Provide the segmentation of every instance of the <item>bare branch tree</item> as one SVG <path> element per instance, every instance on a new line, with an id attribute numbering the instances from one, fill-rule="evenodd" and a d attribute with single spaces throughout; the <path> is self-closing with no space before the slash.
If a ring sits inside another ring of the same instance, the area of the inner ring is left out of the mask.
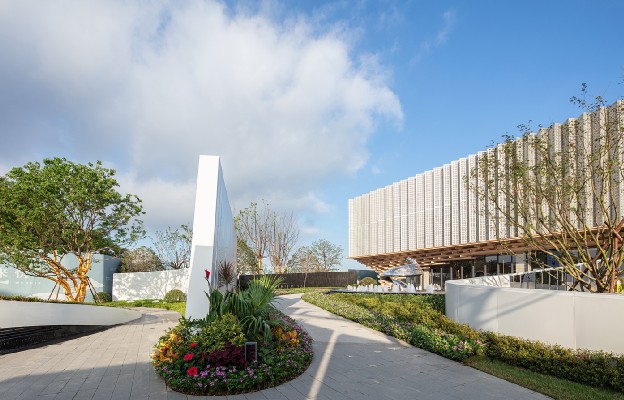
<path id="1" fill-rule="evenodd" d="M 300 229 L 294 216 L 294 212 L 285 212 L 281 215 L 277 215 L 272 218 L 272 223 L 269 231 L 268 240 L 268 249 L 269 257 L 275 273 L 285 273 L 289 257 L 298 240 Z"/>
<path id="2" fill-rule="evenodd" d="M 268 243 L 269 229 L 275 216 L 270 210 L 268 204 L 263 199 L 263 208 L 258 211 L 257 203 L 252 202 L 250 207 L 240 211 L 235 221 L 238 236 L 244 239 L 247 244 L 252 250 L 257 259 L 257 273 L 262 275 L 262 259 L 267 256 L 268 248 Z"/>
<path id="3" fill-rule="evenodd" d="M 624 274 L 620 268 L 624 259 L 624 241 L 621 235 L 624 225 L 624 103 L 621 99 L 608 107 L 601 96 L 595 97 L 591 103 L 585 100 L 586 88 L 584 84 L 582 98 L 572 98 L 574 102 L 586 111 L 581 116 L 533 133 L 525 126 L 520 126 L 522 134 L 521 138 L 506 137 L 504 142 L 479 155 L 475 167 L 466 178 L 470 189 L 476 191 L 479 198 L 486 199 L 490 207 L 480 211 L 499 227 L 497 238 L 505 251 L 523 258 L 524 253 L 530 254 L 540 251 L 554 257 L 574 280 L 574 285 L 593 292 L 613 292 L 616 279 Z M 542 260 L 531 256 L 531 263 L 543 264 Z M 522 242 L 507 240 L 511 237 L 519 237 Z M 589 248 L 597 248 L 597 254 L 591 254 Z M 575 265 L 580 263 L 585 266 L 579 269 Z"/>
<path id="4" fill-rule="evenodd" d="M 167 268 L 175 269 L 188 268 L 190 263 L 191 245 L 193 232 L 189 224 L 180 226 L 180 231 L 177 229 L 172 231 L 169 226 L 164 232 L 158 231 L 155 234 L 155 238 L 150 238 L 156 250 L 158 257 Z"/>

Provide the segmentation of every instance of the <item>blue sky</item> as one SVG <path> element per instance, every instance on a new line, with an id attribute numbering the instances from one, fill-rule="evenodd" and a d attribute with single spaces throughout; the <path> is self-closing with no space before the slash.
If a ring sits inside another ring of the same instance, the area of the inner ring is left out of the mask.
<path id="1" fill-rule="evenodd" d="M 348 199 L 479 151 L 505 133 L 516 133 L 519 123 L 547 124 L 578 116 L 580 112 L 569 100 L 585 82 L 593 94 L 607 89 L 606 98 L 614 100 L 624 94 L 624 28 L 621 22 L 624 8 L 622 1 L 582 2 L 420 2 L 416 1 L 306 2 L 89 2 L 73 3 L 53 1 L 35 9 L 20 1 L 5 1 L 0 9 L 0 173 L 43 157 L 62 156 L 78 162 L 100 160 L 117 169 L 122 189 L 144 199 L 146 227 L 151 231 L 191 221 L 198 154 L 220 154 L 231 201 L 238 209 L 264 198 L 278 210 L 296 210 L 303 230 L 301 245 L 323 237 L 347 249 Z M 352 260 L 343 266 L 358 266 Z"/>

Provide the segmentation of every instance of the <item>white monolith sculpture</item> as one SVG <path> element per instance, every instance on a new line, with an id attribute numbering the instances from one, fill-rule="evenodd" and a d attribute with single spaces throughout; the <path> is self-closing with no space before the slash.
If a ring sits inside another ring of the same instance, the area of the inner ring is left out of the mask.
<path id="1" fill-rule="evenodd" d="M 229 262 L 236 266 L 236 252 L 237 248 L 236 235 L 232 213 L 228 198 L 219 157 L 215 156 L 200 156 L 199 160 L 193 230 L 187 299 L 185 317 L 194 319 L 205 318 L 209 310 L 209 301 L 205 294 L 209 292 L 208 284 L 206 280 L 206 272 L 210 273 L 209 279 L 212 289 L 216 289 L 218 280 L 218 266 L 224 262 Z"/>

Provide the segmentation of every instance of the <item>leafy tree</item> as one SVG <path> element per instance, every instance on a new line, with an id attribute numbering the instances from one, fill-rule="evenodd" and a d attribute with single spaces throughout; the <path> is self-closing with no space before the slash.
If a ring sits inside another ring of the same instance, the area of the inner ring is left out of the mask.
<path id="1" fill-rule="evenodd" d="M 165 269 L 163 264 L 153 249 L 143 246 L 127 252 L 121 257 L 121 264 L 118 270 L 122 273 L 135 272 L 144 272 L 161 271 Z"/>
<path id="2" fill-rule="evenodd" d="M 240 274 L 253 274 L 257 272 L 258 261 L 252 249 L 249 247 L 244 239 L 240 237 L 237 237 L 237 269 Z"/>
<path id="3" fill-rule="evenodd" d="M 316 261 L 318 271 L 323 272 L 327 272 L 331 271 L 340 265 L 343 257 L 343 250 L 341 246 L 335 245 L 323 238 L 312 243 L 310 250 L 313 257 Z"/>
<path id="4" fill-rule="evenodd" d="M 305 246 L 300 246 L 290 259 L 288 263 L 288 268 L 287 272 L 294 273 L 303 273 L 314 272 L 318 271 L 319 264 L 316 258 L 309 247 Z"/>
<path id="5" fill-rule="evenodd" d="M 102 168 L 101 162 L 85 165 L 73 163 L 63 158 L 44 159 L 43 166 L 37 162 L 28 163 L 24 167 L 14 168 L 0 179 L 0 262 L 11 265 L 26 275 L 48 279 L 61 286 L 70 301 L 83 302 L 89 285 L 87 274 L 91 266 L 93 254 L 119 250 L 125 247 L 129 247 L 144 235 L 141 221 L 136 219 L 142 212 L 141 200 L 135 196 L 119 194 L 116 189 L 119 185 L 114 178 L 115 170 Z M 78 261 L 78 268 L 68 269 L 60 263 L 66 254 L 74 254 Z"/>
<path id="6" fill-rule="evenodd" d="M 531 253 L 541 251 L 555 258 L 582 290 L 614 293 L 616 279 L 624 275 L 624 271 L 620 269 L 624 256 L 624 241 L 621 234 L 624 223 L 622 206 L 624 193 L 624 102 L 618 101 L 609 107 L 600 95 L 589 101 L 584 84 L 582 98 L 573 97 L 572 101 L 585 111 L 580 117 L 532 133 L 528 127 L 520 125 L 522 136 L 518 138 L 506 136 L 504 142 L 493 147 L 481 155 L 467 180 L 468 185 L 479 197 L 488 201 L 489 208 L 481 212 L 501 228 L 496 234 L 502 248 L 508 253 L 523 257 L 525 252 Z M 537 257 L 531 257 L 531 262 L 547 266 Z M 521 242 L 507 240 L 508 236 L 519 236 Z M 595 256 L 588 251 L 591 247 L 598 249 Z M 585 265 L 580 269 L 576 267 L 579 262 Z"/>
<path id="7" fill-rule="evenodd" d="M 313 272 L 329 272 L 341 265 L 341 260 L 343 256 L 343 251 L 342 247 L 335 245 L 325 239 L 321 239 L 314 242 L 309 246 L 302 246 L 294 253 L 289 263 L 289 272 L 300 272 L 304 273 Z"/>
<path id="8" fill-rule="evenodd" d="M 167 268 L 174 269 L 188 268 L 190 262 L 191 246 L 193 231 L 188 225 L 181 225 L 180 230 L 173 230 L 169 227 L 164 231 L 156 231 L 155 238 L 150 238 L 155 248 L 158 257 Z"/>

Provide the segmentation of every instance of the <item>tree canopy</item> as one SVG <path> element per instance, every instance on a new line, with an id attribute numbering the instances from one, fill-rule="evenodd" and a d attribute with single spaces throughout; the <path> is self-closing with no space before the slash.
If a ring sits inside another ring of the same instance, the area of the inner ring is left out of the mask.
<path id="1" fill-rule="evenodd" d="M 288 264 L 288 272 L 329 272 L 340 266 L 343 256 L 343 250 L 341 246 L 335 245 L 325 239 L 321 239 L 314 242 L 309 246 L 301 246 L 293 255 Z"/>
<path id="2" fill-rule="evenodd" d="M 84 165 L 71 162 L 63 158 L 44 159 L 43 164 L 31 162 L 22 167 L 14 168 L 0 179 L 0 262 L 13 266 L 27 275 L 49 279 L 62 287 L 69 300 L 83 302 L 89 283 L 87 273 L 91 266 L 93 254 L 110 252 L 114 253 L 133 244 L 145 234 L 141 221 L 136 218 L 143 214 L 140 198 L 129 194 L 123 195 L 116 190 L 119 185 L 114 178 L 115 170 L 104 168 L 101 163 Z M 79 264 L 75 270 L 69 270 L 60 263 L 66 254 L 75 254 Z"/>

